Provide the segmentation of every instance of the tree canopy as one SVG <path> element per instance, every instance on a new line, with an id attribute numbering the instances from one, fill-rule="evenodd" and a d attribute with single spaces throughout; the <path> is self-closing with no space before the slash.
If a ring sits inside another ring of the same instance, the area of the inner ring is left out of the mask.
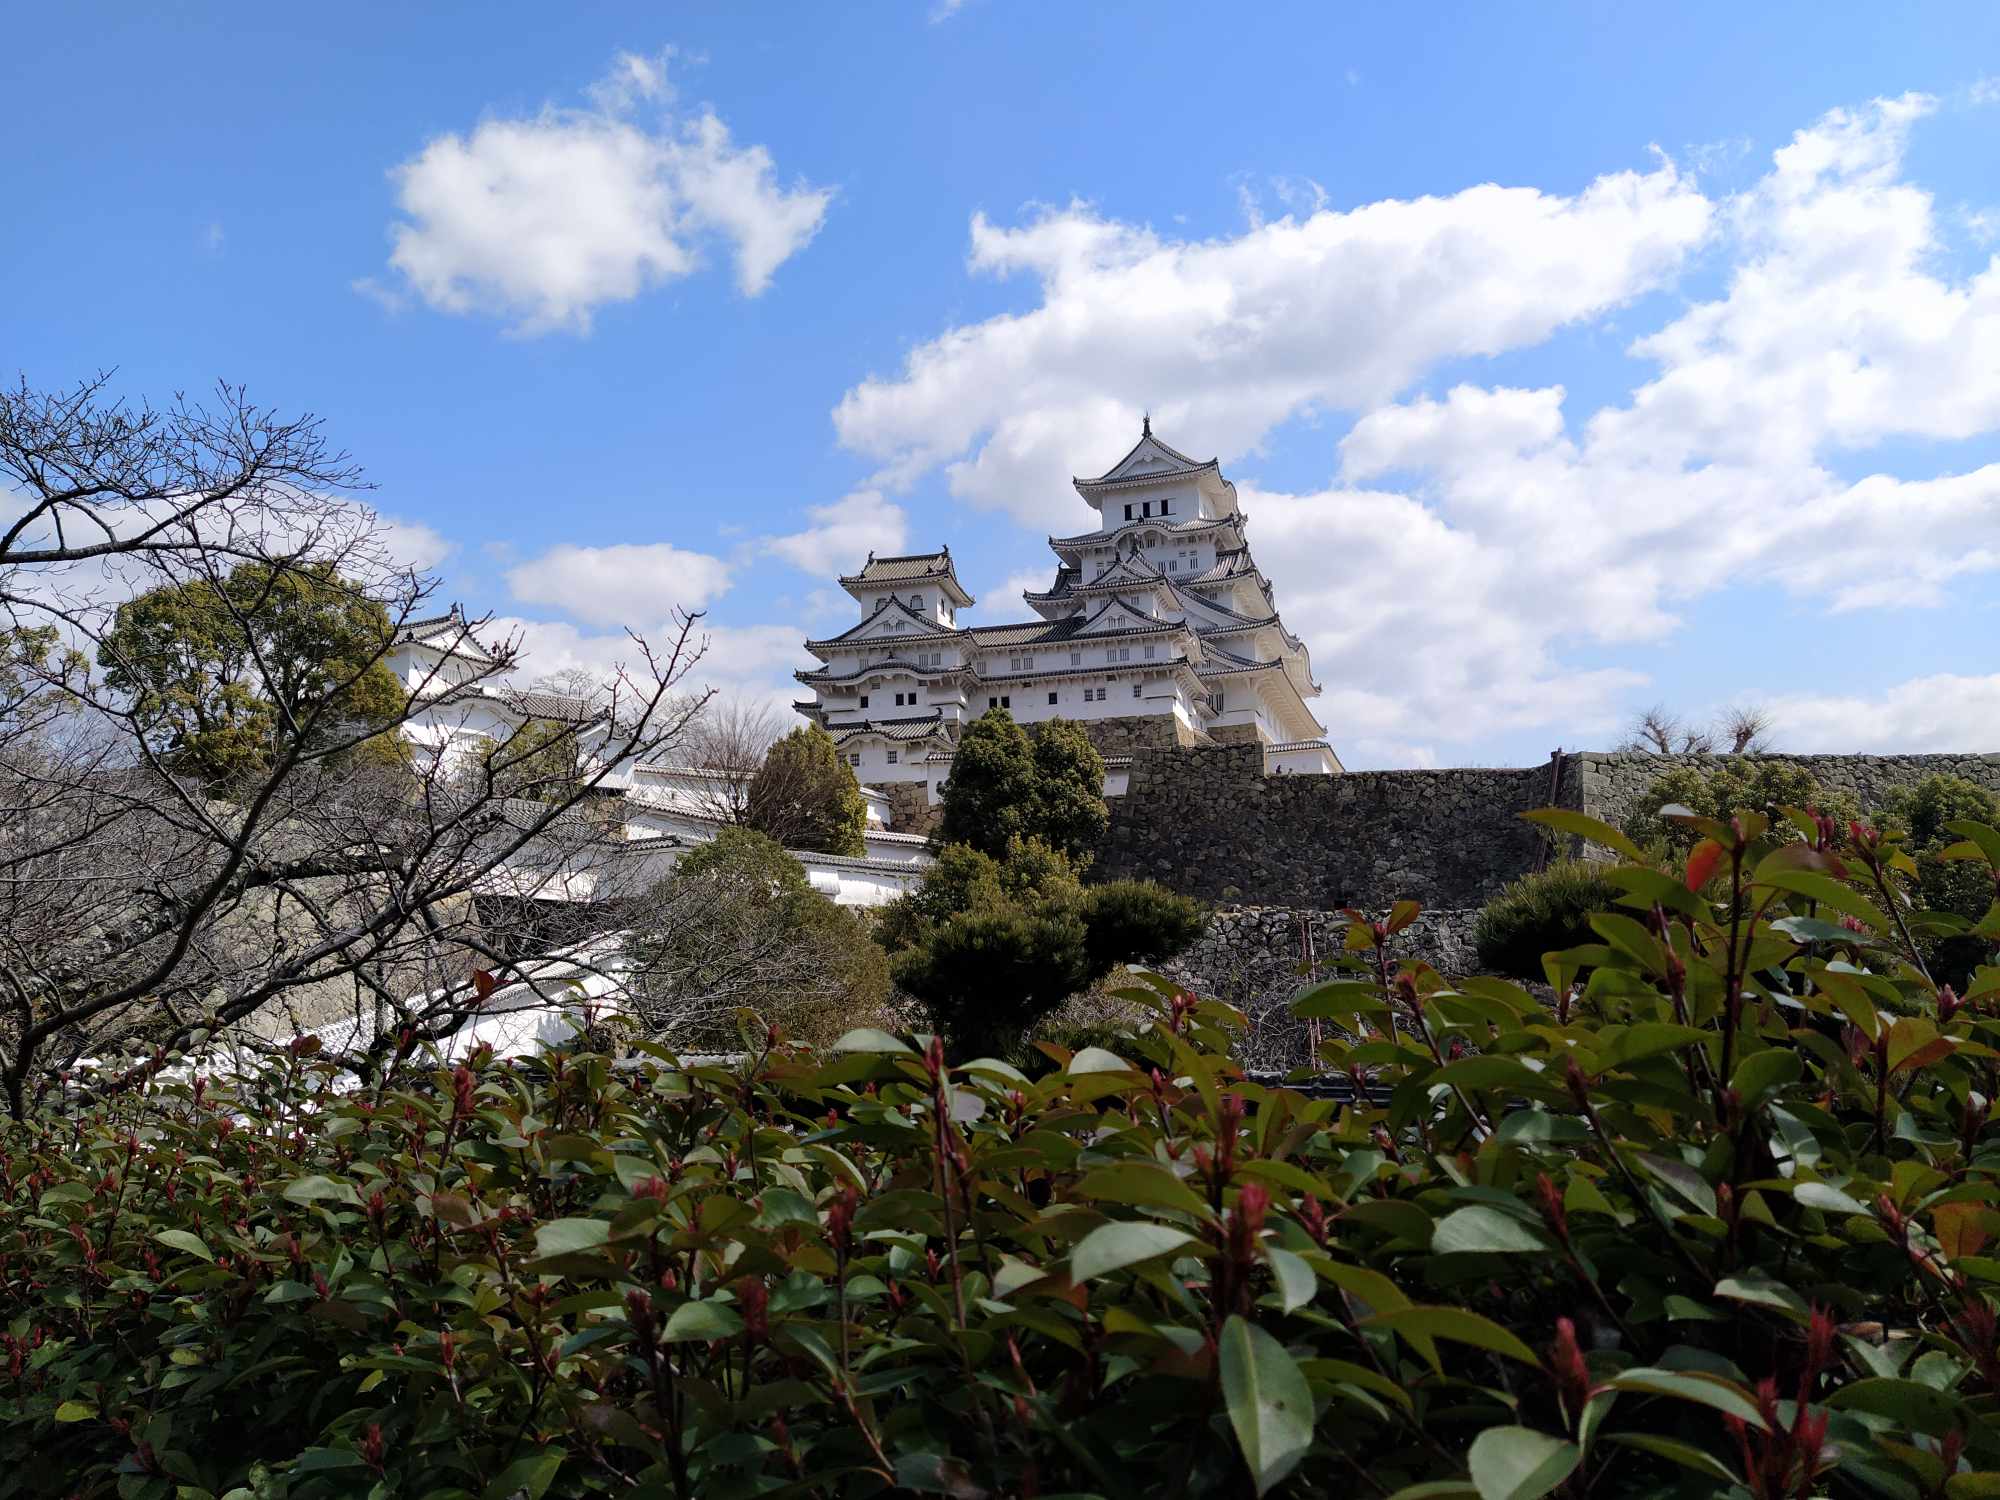
<path id="1" fill-rule="evenodd" d="M 96 653 L 107 687 L 128 697 L 150 745 L 170 770 L 223 786 L 270 770 L 276 745 L 301 741 L 308 751 L 354 740 L 358 731 L 395 723 L 407 700 L 402 687 L 381 660 L 394 634 L 390 615 L 380 600 L 343 577 L 327 562 L 242 561 L 219 579 L 211 575 L 161 585 L 121 604 Z M 370 746 L 368 754 L 391 757 L 397 746 L 388 740 Z"/>
<path id="2" fill-rule="evenodd" d="M 805 868 L 774 840 L 751 829 L 730 827 L 682 856 L 671 874 L 633 907 L 629 923 L 635 1005 L 647 1026 L 680 1046 L 733 1046 L 737 1012 L 748 1009 L 804 1040 L 828 1041 L 881 1005 L 888 995 L 887 959 L 860 918 L 811 887 Z"/>
<path id="3" fill-rule="evenodd" d="M 798 728 L 771 745 L 748 789 L 745 807 L 745 824 L 772 839 L 783 847 L 846 856 L 865 854 L 866 803 L 851 769 L 840 757 L 829 734 L 815 725 Z"/>
<path id="4" fill-rule="evenodd" d="M 1015 839 L 1036 839 L 1080 865 L 1089 862 L 1109 821 L 1102 795 L 1104 763 L 1080 725 L 1054 718 L 1026 731 L 1005 709 L 994 708 L 969 725 L 959 743 L 942 799 L 939 841 L 966 844 L 994 858 L 1004 858 Z"/>
<path id="5" fill-rule="evenodd" d="M 1160 960 L 1184 949 L 1202 930 L 1202 914 L 1194 902 L 1150 883 L 1125 881 L 1085 888 L 1068 856 L 1038 839 L 1015 837 L 1001 861 L 967 844 L 947 844 L 917 890 L 889 905 L 878 920 L 877 934 L 891 951 L 890 972 L 898 985 L 924 1003 L 934 1025 L 966 1056 L 1015 1054 L 1036 1025 L 1065 1000 L 1127 962 Z"/>

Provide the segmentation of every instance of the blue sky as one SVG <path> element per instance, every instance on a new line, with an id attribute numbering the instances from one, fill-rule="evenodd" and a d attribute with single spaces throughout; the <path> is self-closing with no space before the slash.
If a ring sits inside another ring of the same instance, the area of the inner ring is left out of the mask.
<path id="1" fill-rule="evenodd" d="M 868 548 L 950 544 L 988 620 L 1022 612 L 1007 591 L 1050 569 L 1043 537 L 1087 522 L 1064 478 L 1114 461 L 1146 406 L 1177 446 L 1222 456 L 1252 515 L 1251 541 L 1313 652 L 1330 736 L 1352 765 L 1538 761 L 1552 745 L 1607 745 L 1634 708 L 1660 700 L 1697 717 L 1746 699 L 1773 703 L 1787 748 L 1970 749 L 2000 746 L 1993 569 L 2000 564 L 2000 273 L 1991 272 L 2000 16 L 1989 7 L 1583 6 L 1422 8 L 1037 6 L 970 0 L 948 12 L 920 3 L 864 6 L 62 7 L 15 17 L 0 74 L 14 140 L 0 171 L 0 360 L 39 386 L 111 366 L 135 396 L 241 380 L 260 401 L 322 414 L 459 598 L 517 624 L 542 668 L 614 660 L 621 623 L 656 632 L 668 601 L 705 604 L 714 649 L 701 671 L 726 691 L 785 697 L 797 639 L 846 621 L 829 576 Z"/>

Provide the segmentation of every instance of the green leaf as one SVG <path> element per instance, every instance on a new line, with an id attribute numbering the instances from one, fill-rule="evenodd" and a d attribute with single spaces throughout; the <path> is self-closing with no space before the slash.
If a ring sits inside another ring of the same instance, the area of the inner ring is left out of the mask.
<path id="1" fill-rule="evenodd" d="M 599 1248 L 607 1242 L 612 1228 L 610 1221 L 590 1218 L 567 1218 L 547 1222 L 536 1229 L 536 1254 L 539 1259 Z"/>
<path id="2" fill-rule="evenodd" d="M 838 1052 L 878 1053 L 916 1056 L 915 1050 L 894 1036 L 875 1028 L 856 1028 L 845 1033 L 832 1044 L 831 1050 Z"/>
<path id="3" fill-rule="evenodd" d="M 1697 1029 L 1666 1022 L 1643 1022 L 1625 1028 L 1614 1036 L 1599 1058 L 1605 1068 L 1622 1067 L 1641 1060 L 1704 1042 L 1710 1034 Z"/>
<path id="4" fill-rule="evenodd" d="M 1778 870 L 1755 883 L 1762 887 L 1772 887 L 1801 896 L 1861 921 L 1879 932 L 1888 931 L 1888 921 L 1874 905 L 1847 886 L 1827 876 L 1796 870 Z"/>
<path id="5" fill-rule="evenodd" d="M 1755 1110 L 1767 1095 L 1796 1082 L 1803 1076 L 1802 1058 L 1794 1048 L 1786 1046 L 1767 1048 L 1744 1057 L 1736 1067 L 1731 1083 L 1740 1093 L 1746 1110 Z"/>
<path id="6" fill-rule="evenodd" d="M 969 1467 L 961 1460 L 949 1454 L 925 1450 L 916 1450 L 900 1454 L 895 1461 L 896 1484 L 899 1489 L 919 1494 L 941 1494 L 956 1500 L 985 1500 L 989 1493 L 973 1479 Z"/>
<path id="7" fill-rule="evenodd" d="M 1606 1441 L 1648 1452 L 1727 1484 L 1740 1484 L 1734 1473 L 1722 1462 L 1698 1447 L 1672 1439 L 1641 1433 L 1614 1433 L 1605 1435 Z"/>
<path id="8" fill-rule="evenodd" d="M 1481 1500 L 1537 1500 L 1560 1485 L 1582 1460 L 1581 1449 L 1564 1440 L 1521 1426 L 1498 1426 L 1485 1429 L 1472 1443 L 1468 1455 L 1469 1471 Z"/>
<path id="9" fill-rule="evenodd" d="M 549 1449 L 518 1459 L 502 1470 L 484 1490 L 482 1500 L 510 1500 L 524 1493 L 528 1500 L 541 1500 L 556 1476 L 566 1456 L 561 1449 Z"/>
<path id="10" fill-rule="evenodd" d="M 60 1423 L 69 1423 L 95 1419 L 98 1414 L 96 1408 L 84 1402 L 69 1400 L 60 1404 L 54 1414 L 54 1419 Z"/>
<path id="11" fill-rule="evenodd" d="M 1739 1386 L 1718 1376 L 1697 1372 L 1687 1372 L 1644 1367 L 1622 1372 L 1603 1383 L 1611 1389 L 1669 1397 L 1690 1401 L 1738 1418 L 1753 1427 L 1765 1431 L 1766 1425 L 1753 1398 Z"/>
<path id="12" fill-rule="evenodd" d="M 300 1204 L 323 1201 L 328 1201 L 358 1206 L 359 1201 L 352 1186 L 323 1176 L 313 1175 L 296 1179 L 286 1185 L 281 1195 L 289 1201 Z"/>
<path id="13" fill-rule="evenodd" d="M 1714 1295 L 1752 1304 L 1766 1306 L 1785 1311 L 1802 1320 L 1810 1317 L 1809 1309 L 1804 1299 L 1790 1287 L 1759 1272 L 1746 1271 L 1740 1275 L 1719 1280 L 1714 1289 Z"/>
<path id="14" fill-rule="evenodd" d="M 1558 808 L 1547 808 L 1521 814 L 1522 819 L 1573 835 L 1612 850 L 1637 864 L 1644 864 L 1645 860 L 1637 846 L 1624 834 L 1606 823 L 1582 813 Z"/>
<path id="15" fill-rule="evenodd" d="M 743 1330 L 743 1321 L 732 1307 L 716 1301 L 696 1301 L 683 1304 L 670 1316 L 663 1331 L 665 1342 L 706 1341 L 731 1337 Z"/>
<path id="16" fill-rule="evenodd" d="M 1266 1244 L 1262 1249 L 1273 1271 L 1284 1312 L 1289 1313 L 1311 1302 L 1317 1290 L 1317 1278 L 1310 1265 L 1298 1255 L 1274 1244 Z"/>
<path id="17" fill-rule="evenodd" d="M 1132 1071 L 1132 1065 L 1106 1049 L 1093 1046 L 1086 1046 L 1075 1053 L 1066 1070 L 1070 1075 L 1081 1075 L 1097 1073 L 1118 1073 Z"/>
<path id="18" fill-rule="evenodd" d="M 1362 1325 L 1387 1327 L 1401 1334 L 1444 1339 L 1488 1350 L 1532 1367 L 1539 1366 L 1540 1360 L 1534 1351 L 1507 1329 L 1482 1316 L 1460 1308 L 1431 1305 L 1414 1305 L 1377 1314 Z"/>
<path id="19" fill-rule="evenodd" d="M 1473 1205 L 1453 1211 L 1437 1223 L 1430 1248 L 1433 1253 L 1547 1253 L 1550 1248 L 1548 1241 L 1520 1219 L 1491 1206 Z"/>
<path id="20" fill-rule="evenodd" d="M 1827 1398 L 1826 1406 L 1838 1410 L 1856 1410 L 1888 1417 L 1918 1432 L 1941 1437 L 1964 1423 L 1961 1403 L 1947 1393 L 1913 1380 L 1880 1377 L 1861 1380 L 1842 1387 Z"/>
<path id="21" fill-rule="evenodd" d="M 213 1263 L 215 1258 L 213 1253 L 202 1239 L 187 1230 L 169 1229 L 157 1232 L 154 1238 L 160 1243 L 198 1257 L 204 1261 Z"/>
<path id="22" fill-rule="evenodd" d="M 1869 1213 L 1868 1208 L 1844 1192 L 1827 1184 L 1819 1182 L 1801 1182 L 1794 1190 L 1794 1200 L 1801 1205 L 1827 1212 L 1851 1215 L 1864 1215 Z"/>
<path id="23" fill-rule="evenodd" d="M 1070 1276 L 1074 1282 L 1083 1283 L 1112 1272 L 1175 1252 L 1195 1241 L 1192 1235 L 1169 1226 L 1141 1221 L 1120 1221 L 1099 1226 L 1084 1237 L 1070 1254 Z"/>
<path id="24" fill-rule="evenodd" d="M 1228 1415 L 1260 1497 L 1284 1479 L 1304 1457 L 1312 1443 L 1314 1409 L 1309 1386 L 1289 1353 L 1271 1334 L 1233 1314 L 1225 1323 L 1219 1342 L 1220 1377 Z"/>

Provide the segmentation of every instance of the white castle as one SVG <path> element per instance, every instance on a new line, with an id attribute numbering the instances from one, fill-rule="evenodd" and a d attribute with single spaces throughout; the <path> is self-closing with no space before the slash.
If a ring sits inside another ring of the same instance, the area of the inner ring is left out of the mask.
<path id="1" fill-rule="evenodd" d="M 1215 460 L 1194 461 L 1153 436 L 1148 418 L 1138 444 L 1101 477 L 1072 481 L 1099 518 L 1096 530 L 1048 541 L 1059 562 L 1051 588 L 1022 595 L 1038 618 L 1027 623 L 959 626 L 957 615 L 975 602 L 957 579 L 949 551 L 869 559 L 858 573 L 838 580 L 861 607 L 862 621 L 836 637 L 805 642 L 822 666 L 795 674 L 816 696 L 797 710 L 827 729 L 864 786 L 926 782 L 935 801 L 965 724 L 997 706 L 1024 723 L 1061 717 L 1084 725 L 1108 761 L 1107 793 L 1120 792 L 1131 749 L 1230 743 L 1262 745 L 1268 772 L 1322 774 L 1342 769 L 1308 703 L 1319 694 L 1306 647 L 1281 621 L 1271 585 L 1252 559 L 1236 494 Z"/>

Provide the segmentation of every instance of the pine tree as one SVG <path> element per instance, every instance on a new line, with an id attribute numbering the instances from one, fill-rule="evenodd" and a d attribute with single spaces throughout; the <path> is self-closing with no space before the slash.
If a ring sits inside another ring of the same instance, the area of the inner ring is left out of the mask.
<path id="1" fill-rule="evenodd" d="M 1080 725 L 1056 718 L 1026 730 L 998 707 L 976 719 L 961 738 L 942 800 L 941 843 L 966 843 L 997 859 L 1004 858 L 1012 840 L 1037 839 L 1081 867 L 1092 859 L 1109 819 L 1102 795 L 1104 763 Z"/>

